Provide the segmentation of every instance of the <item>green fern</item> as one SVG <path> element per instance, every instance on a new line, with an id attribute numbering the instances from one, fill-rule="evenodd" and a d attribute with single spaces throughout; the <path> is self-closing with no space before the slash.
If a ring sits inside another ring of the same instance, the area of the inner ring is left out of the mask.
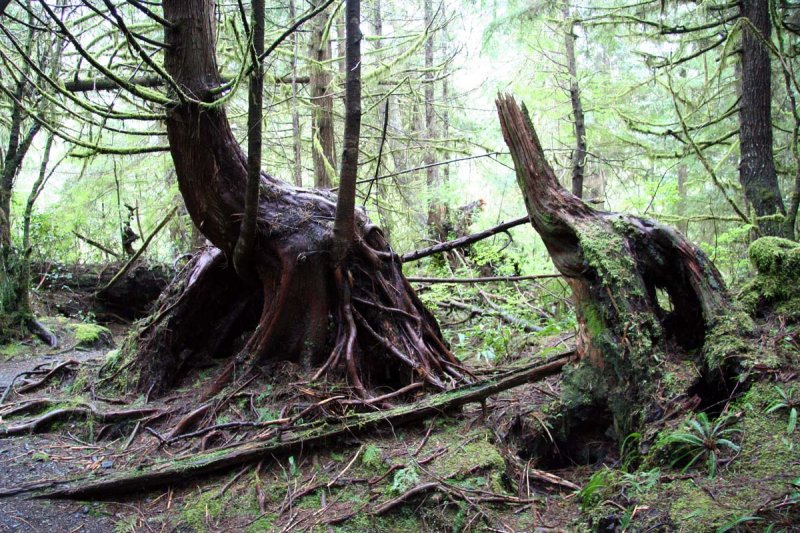
<path id="1" fill-rule="evenodd" d="M 726 451 L 738 452 L 740 447 L 731 440 L 741 429 L 729 427 L 735 418 L 731 415 L 723 416 L 711 421 L 705 413 L 699 413 L 685 424 L 683 428 L 668 434 L 659 439 L 659 445 L 673 449 L 671 467 L 685 462 L 682 472 L 686 471 L 703 458 L 706 462 L 710 479 L 715 477 L 720 456 Z"/>
<path id="2" fill-rule="evenodd" d="M 775 386 L 775 390 L 778 394 L 779 398 L 773 401 L 767 406 L 766 413 L 773 413 L 782 410 L 788 410 L 788 418 L 787 433 L 793 433 L 797 425 L 798 411 L 798 407 L 800 407 L 800 398 L 795 387 L 786 388 Z"/>

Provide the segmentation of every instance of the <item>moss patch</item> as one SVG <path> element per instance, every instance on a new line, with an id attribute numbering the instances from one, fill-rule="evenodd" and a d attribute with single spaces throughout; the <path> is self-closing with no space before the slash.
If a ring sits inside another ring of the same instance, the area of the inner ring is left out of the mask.
<path id="1" fill-rule="evenodd" d="M 800 291 L 797 286 L 800 281 L 800 243 L 776 237 L 762 237 L 751 244 L 748 251 L 750 259 L 757 272 L 756 278 L 743 288 L 740 298 L 751 312 L 762 313 L 770 310 L 793 321 L 800 320 Z"/>
<path id="2" fill-rule="evenodd" d="M 113 335 L 109 329 L 99 325 L 90 323 L 81 323 L 72 325 L 70 327 L 77 346 L 87 348 L 103 346 L 113 346 Z"/>
<path id="3" fill-rule="evenodd" d="M 14 342 L 0 346 L 0 360 L 11 359 L 19 356 L 24 354 L 30 350 L 30 347 L 18 342 Z"/>

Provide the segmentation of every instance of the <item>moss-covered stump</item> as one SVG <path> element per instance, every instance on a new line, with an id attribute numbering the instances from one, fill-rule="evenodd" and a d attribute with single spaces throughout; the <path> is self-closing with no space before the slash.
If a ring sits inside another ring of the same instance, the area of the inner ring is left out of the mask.
<path id="1" fill-rule="evenodd" d="M 751 312 L 759 316 L 774 313 L 796 323 L 800 318 L 800 243 L 777 237 L 762 237 L 753 242 L 749 248 L 749 257 L 757 272 L 755 278 L 745 286 L 741 294 L 741 299 Z"/>
<path id="2" fill-rule="evenodd" d="M 497 105 L 504 138 L 512 156 L 520 186 L 533 227 L 539 233 L 555 265 L 571 286 L 578 322 L 577 345 L 581 362 L 568 372 L 562 388 L 561 416 L 553 421 L 567 440 L 573 431 L 596 430 L 621 442 L 630 433 L 644 431 L 647 425 L 674 412 L 717 402 L 733 381 L 726 379 L 739 372 L 740 360 L 749 350 L 742 338 L 752 331 L 752 323 L 744 313 L 736 312 L 719 272 L 705 254 L 673 228 L 636 216 L 595 210 L 563 188 L 549 165 L 528 114 L 511 97 L 499 97 Z M 680 379 L 666 379 L 669 374 Z"/>

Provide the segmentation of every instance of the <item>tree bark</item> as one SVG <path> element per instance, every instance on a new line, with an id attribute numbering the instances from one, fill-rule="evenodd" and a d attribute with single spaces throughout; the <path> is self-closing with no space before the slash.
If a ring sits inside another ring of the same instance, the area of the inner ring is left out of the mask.
<path id="1" fill-rule="evenodd" d="M 575 41 L 574 28 L 575 24 L 571 17 L 569 1 L 562 7 L 562 13 L 564 20 L 567 25 L 565 33 L 565 52 L 567 60 L 567 68 L 569 80 L 569 92 L 573 115 L 573 125 L 576 141 L 575 148 L 572 154 L 572 194 L 579 198 L 583 198 L 585 168 L 587 155 L 586 130 L 584 114 L 578 81 L 577 64 L 575 52 Z"/>
<path id="2" fill-rule="evenodd" d="M 771 65 L 769 52 L 762 40 L 770 38 L 772 28 L 770 19 L 769 2 L 764 0 L 743 0 L 740 4 L 741 16 L 747 18 L 753 26 L 746 26 L 743 34 L 740 76 L 741 100 L 739 107 L 740 137 L 740 157 L 739 178 L 748 201 L 752 205 L 756 215 L 759 219 L 757 223 L 762 235 L 793 238 L 784 222 L 786 211 L 779 187 L 773 157 L 773 142 L 771 112 Z"/>
<path id="3" fill-rule="evenodd" d="M 435 191 L 439 185 L 438 167 L 434 165 L 436 158 L 435 148 L 432 143 L 436 138 L 436 116 L 434 106 L 435 91 L 433 65 L 435 40 L 432 29 L 433 21 L 433 0 L 424 0 L 424 24 L 428 34 L 426 38 L 424 52 L 425 79 L 424 88 L 424 125 L 425 129 L 424 138 L 427 142 L 425 149 L 424 162 L 426 169 L 426 183 L 429 196 L 427 222 L 429 234 L 435 240 L 441 242 L 448 240 L 444 226 L 444 222 L 447 217 L 446 206 L 440 204 L 435 197 Z"/>
<path id="4" fill-rule="evenodd" d="M 511 97 L 499 97 L 497 103 L 503 134 L 513 159 L 532 225 L 540 235 L 556 267 L 566 278 L 572 289 L 578 321 L 578 352 L 581 362 L 571 373 L 564 390 L 563 400 L 568 408 L 583 409 L 591 406 L 607 414 L 620 439 L 663 411 L 658 398 L 686 394 L 688 390 L 668 391 L 662 379 L 663 374 L 688 362 L 696 366 L 704 380 L 717 382 L 724 366 L 736 360 L 727 353 L 720 355 L 718 338 L 732 323 L 729 298 L 720 274 L 704 254 L 673 229 L 643 218 L 594 210 L 562 188 L 547 161 L 527 113 Z"/>
<path id="5" fill-rule="evenodd" d="M 312 105 L 312 150 L 315 180 L 314 184 L 315 188 L 326 189 L 332 187 L 336 164 L 335 155 L 333 120 L 333 98 L 330 87 L 332 79 L 330 73 L 331 45 L 329 36 L 325 34 L 326 17 L 319 16 L 313 23 L 310 45 L 311 71 L 309 89 Z M 314 6 L 319 5 L 319 1 L 315 1 Z"/>
<path id="6" fill-rule="evenodd" d="M 215 55 L 214 0 L 164 0 L 164 16 L 172 25 L 166 29 L 165 67 L 181 89 L 206 106 L 189 100 L 168 110 L 167 131 L 179 186 L 192 220 L 214 246 L 194 258 L 163 296 L 158 311 L 138 333 L 138 350 L 132 367 L 139 389 L 162 391 L 180 379 L 182 372 L 201 360 L 203 353 L 221 357 L 232 356 L 229 371 L 236 367 L 268 366 L 278 359 L 297 361 L 308 367 L 320 365 L 317 374 L 343 372 L 356 387 L 363 382 L 366 395 L 371 383 L 400 385 L 417 380 L 439 390 L 463 378 L 459 365 L 445 345 L 435 320 L 421 303 L 401 272 L 399 259 L 361 210 L 355 211 L 350 252 L 341 265 L 337 265 L 332 222 L 336 217 L 336 196 L 326 191 L 306 191 L 261 172 L 256 243 L 252 265 L 261 287 L 255 292 L 224 267 L 238 238 L 247 174 L 246 158 L 233 136 L 223 106 L 214 105 L 214 90 L 220 82 Z M 349 287 L 346 296 L 341 289 L 343 282 Z"/>

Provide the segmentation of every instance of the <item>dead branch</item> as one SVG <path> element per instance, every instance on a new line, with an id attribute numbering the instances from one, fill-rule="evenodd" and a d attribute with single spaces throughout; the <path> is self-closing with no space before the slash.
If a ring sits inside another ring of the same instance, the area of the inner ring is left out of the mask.
<path id="1" fill-rule="evenodd" d="M 470 312 L 470 316 L 493 316 L 510 325 L 519 327 L 528 332 L 537 332 L 542 331 L 542 327 L 530 323 L 522 319 L 512 316 L 497 308 L 490 310 L 485 309 L 454 300 L 443 301 L 436 304 L 442 308 L 452 308 Z"/>
<path id="2" fill-rule="evenodd" d="M 369 512 L 372 514 L 379 515 L 384 513 L 403 503 L 410 498 L 416 495 L 436 489 L 440 489 L 443 487 L 437 482 L 429 482 L 425 483 L 419 484 L 397 497 L 382 504 Z"/>
<path id="3" fill-rule="evenodd" d="M 110 288 L 130 270 L 149 245 L 154 238 L 165 226 L 176 212 L 178 206 L 174 206 L 145 240 L 140 247 L 131 257 L 128 261 L 108 283 L 108 284 L 97 292 L 97 294 L 101 294 Z"/>
<path id="4" fill-rule="evenodd" d="M 406 279 L 411 282 L 430 283 L 450 283 L 471 284 L 495 282 L 517 282 L 519 281 L 558 278 L 563 277 L 559 274 L 541 274 L 537 275 L 507 276 L 478 277 L 468 278 L 449 278 L 427 277 L 407 277 Z"/>
<path id="5" fill-rule="evenodd" d="M 538 381 L 557 373 L 574 358 L 574 350 L 505 374 L 428 397 L 415 403 L 380 412 L 357 414 L 341 418 L 338 423 L 323 422 L 300 425 L 290 431 L 270 433 L 268 438 L 246 441 L 208 452 L 202 452 L 180 458 L 168 463 L 160 463 L 131 472 L 116 472 L 90 478 L 82 477 L 73 479 L 63 487 L 50 491 L 42 491 L 40 486 L 30 490 L 34 497 L 75 499 L 104 498 L 132 491 L 179 483 L 196 477 L 224 471 L 234 467 L 302 449 L 307 450 L 344 435 L 352 436 L 383 426 L 395 427 L 399 425 L 421 420 L 439 413 L 449 411 L 470 403 L 478 402 L 490 396 L 526 383 Z"/>
<path id="6" fill-rule="evenodd" d="M 73 229 L 72 233 L 81 240 L 94 247 L 120 260 L 120 255 L 116 252 L 98 242 L 85 236 L 74 230 Z"/>
<path id="7" fill-rule="evenodd" d="M 415 261 L 428 256 L 458 248 L 461 248 L 507 230 L 514 227 L 530 223 L 529 216 L 525 216 L 508 222 L 506 222 L 489 229 L 429 247 L 404 254 L 401 258 L 403 262 L 408 262 Z"/>

